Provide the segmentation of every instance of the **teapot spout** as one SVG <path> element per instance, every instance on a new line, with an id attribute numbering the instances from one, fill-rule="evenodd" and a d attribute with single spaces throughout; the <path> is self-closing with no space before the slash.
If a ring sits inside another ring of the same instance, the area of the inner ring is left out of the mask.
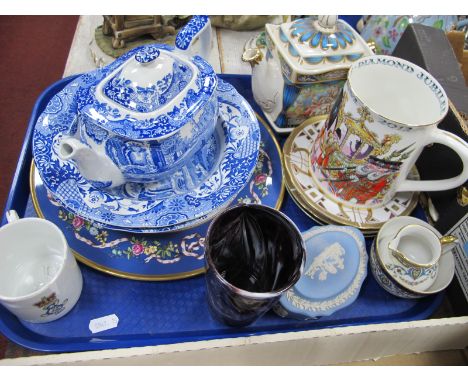
<path id="1" fill-rule="evenodd" d="M 111 159 L 104 155 L 99 154 L 92 149 L 75 138 L 71 137 L 67 137 L 62 139 L 59 145 L 58 152 L 59 157 L 64 161 L 73 160 L 82 176 L 97 188 L 110 188 L 119 186 L 125 183 L 123 175 L 119 168 L 113 163 Z"/>

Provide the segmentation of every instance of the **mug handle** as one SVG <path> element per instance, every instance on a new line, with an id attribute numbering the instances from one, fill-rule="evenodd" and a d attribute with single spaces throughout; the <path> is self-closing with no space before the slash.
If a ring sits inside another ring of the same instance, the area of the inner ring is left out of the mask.
<path id="1" fill-rule="evenodd" d="M 20 219 L 16 211 L 14 210 L 10 210 L 6 212 L 5 216 L 8 223 L 11 223 Z"/>
<path id="2" fill-rule="evenodd" d="M 463 165 L 463 170 L 459 175 L 451 178 L 440 180 L 429 180 L 425 181 L 415 180 L 404 180 L 397 189 L 396 192 L 419 191 L 442 191 L 456 188 L 465 183 L 468 178 L 468 144 L 455 134 L 442 130 L 436 128 L 432 130 L 428 138 L 428 143 L 425 144 L 438 143 L 444 145 L 454 150 L 458 155 L 462 161 Z"/>

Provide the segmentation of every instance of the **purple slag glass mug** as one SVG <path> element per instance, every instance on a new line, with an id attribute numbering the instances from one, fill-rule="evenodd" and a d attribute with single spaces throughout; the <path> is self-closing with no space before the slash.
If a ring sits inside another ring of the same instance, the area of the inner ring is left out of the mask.
<path id="1" fill-rule="evenodd" d="M 293 286 L 301 275 L 305 261 L 305 246 L 300 232 L 294 223 L 284 214 L 272 208 L 254 204 L 242 204 L 226 210 L 217 216 L 209 226 L 205 243 L 205 260 L 207 269 L 206 278 L 208 304 L 213 317 L 219 321 L 230 326 L 245 326 L 254 322 L 274 306 L 282 294 Z"/>

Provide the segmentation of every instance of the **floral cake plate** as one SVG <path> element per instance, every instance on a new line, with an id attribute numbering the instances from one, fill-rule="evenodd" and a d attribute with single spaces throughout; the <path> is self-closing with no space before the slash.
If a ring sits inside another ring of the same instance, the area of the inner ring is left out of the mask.
<path id="1" fill-rule="evenodd" d="M 375 234 L 383 224 L 393 217 L 409 215 L 417 206 L 419 193 L 415 192 L 405 192 L 396 194 L 385 206 L 374 208 L 347 207 L 329 198 L 322 191 L 320 186 L 315 181 L 311 173 L 310 162 L 312 146 L 325 121 L 326 117 L 318 117 L 307 120 L 290 134 L 283 147 L 283 157 L 286 182 L 288 190 L 292 190 L 294 200 L 300 199 L 302 209 L 306 209 L 309 216 L 322 222 L 352 226 L 360 229 L 367 234 Z M 414 179 L 419 179 L 419 174 L 414 166 L 409 178 Z"/>
<path id="2" fill-rule="evenodd" d="M 135 229 L 140 232 L 144 229 L 150 229 L 154 232 L 171 230 L 184 228 L 183 224 L 191 220 L 198 219 L 197 224 L 211 213 L 229 205 L 248 181 L 254 170 L 257 162 L 260 139 L 260 132 L 256 116 L 247 101 L 229 84 L 220 79 L 217 86 L 220 119 L 217 131 L 220 136 L 213 138 L 213 156 L 218 158 L 209 162 L 213 165 L 205 169 L 208 173 L 206 180 L 199 186 L 188 193 L 176 194 L 161 198 L 156 184 L 151 183 L 141 184 L 131 183 L 109 190 L 97 189 L 83 178 L 73 163 L 62 161 L 56 152 L 63 136 L 76 129 L 76 115 L 78 109 L 88 102 L 90 88 L 110 69 L 100 69 L 78 77 L 52 98 L 36 123 L 33 138 L 33 152 L 37 168 L 45 186 L 66 209 L 85 219 L 100 223 L 108 229 Z"/>
<path id="3" fill-rule="evenodd" d="M 358 296 L 363 282 L 367 275 L 367 268 L 368 256 L 366 250 L 365 240 L 361 232 L 353 227 L 335 226 L 331 225 L 324 227 L 315 227 L 302 234 L 306 247 L 306 262 L 302 276 L 297 283 L 280 298 L 279 304 L 275 309 L 278 314 L 284 317 L 291 317 L 299 319 L 312 319 L 330 315 L 354 302 Z"/>
<path id="4" fill-rule="evenodd" d="M 68 211 L 58 203 L 44 185 L 34 162 L 31 167 L 30 184 L 32 199 L 37 215 L 53 222 L 61 228 L 76 258 L 91 267 L 112 275 L 130 279 L 158 281 L 188 278 L 204 272 L 204 238 L 210 221 L 183 231 L 154 234 L 133 234 L 122 231 L 109 230 L 99 223 L 90 222 Z M 259 158 L 252 175 L 236 198 L 232 203 L 261 203 L 279 209 L 283 200 L 285 189 L 281 161 L 281 150 L 272 132 L 264 120 L 258 117 L 261 135 Z"/>

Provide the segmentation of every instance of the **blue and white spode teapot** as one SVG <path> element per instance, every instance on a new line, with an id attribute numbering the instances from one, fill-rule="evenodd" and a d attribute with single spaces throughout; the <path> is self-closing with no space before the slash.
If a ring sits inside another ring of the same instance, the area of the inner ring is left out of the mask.
<path id="1" fill-rule="evenodd" d="M 62 138 L 57 152 L 63 161 L 72 160 L 82 175 L 96 187 L 111 188 L 130 182 L 147 183 L 167 178 L 185 166 L 191 166 L 190 161 L 193 155 L 207 145 L 214 131 L 218 115 L 218 104 L 216 90 L 218 80 L 213 68 L 200 56 L 194 55 L 193 44 L 196 40 L 201 54 L 207 57 L 211 40 L 211 28 L 208 16 L 194 16 L 176 37 L 176 48 L 158 44 L 142 46 L 116 60 L 107 75 L 93 87 L 90 96 L 92 100 L 78 111 L 76 134 Z"/>

